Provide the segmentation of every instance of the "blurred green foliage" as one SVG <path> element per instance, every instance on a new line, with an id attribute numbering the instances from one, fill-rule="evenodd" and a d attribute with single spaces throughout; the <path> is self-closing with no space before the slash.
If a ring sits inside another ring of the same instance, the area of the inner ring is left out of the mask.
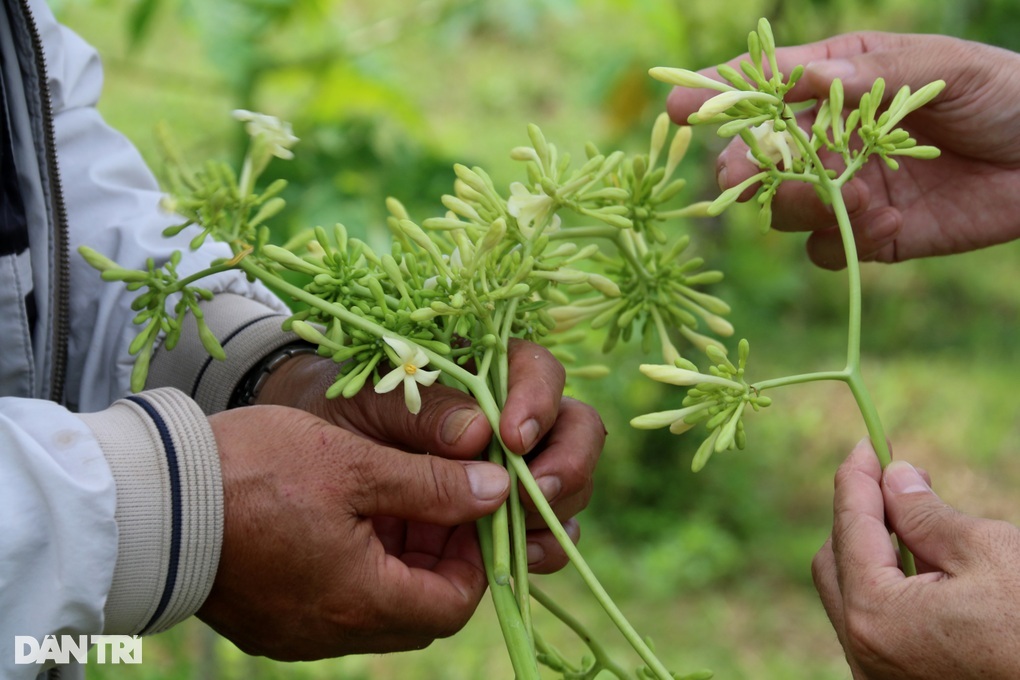
<path id="1" fill-rule="evenodd" d="M 226 112 L 244 107 L 288 118 L 301 139 L 295 162 L 277 164 L 270 172 L 289 179 L 288 208 L 273 238 L 282 242 L 297 228 L 340 221 L 375 245 L 385 239 L 383 199 L 396 195 L 417 219 L 442 212 L 438 197 L 452 186 L 452 162 L 483 166 L 504 186 L 519 176 L 508 149 L 526 141 L 525 124 L 538 123 L 551 141 L 579 156 L 586 140 L 605 148 L 642 148 L 667 91 L 645 75 L 651 65 L 705 67 L 740 53 L 758 16 L 768 16 L 782 45 L 803 42 L 850 30 L 939 32 L 1020 49 L 1020 10 L 1012 0 L 462 0 L 53 0 L 63 20 L 99 47 L 107 64 L 108 88 L 100 109 L 157 165 L 151 131 L 158 120 L 167 120 L 189 154 L 237 156 L 241 138 Z M 636 376 L 641 353 L 633 347 L 613 358 L 614 371 L 605 381 L 572 383 L 570 391 L 601 409 L 609 434 L 582 545 L 610 589 L 665 649 L 674 649 L 677 667 L 714 666 L 720 678 L 839 678 L 847 672 L 811 590 L 807 563 L 828 532 L 832 471 L 864 430 L 841 386 L 808 386 L 782 393 L 769 411 L 748 420 L 749 450 L 717 459 L 696 477 L 688 469 L 697 441 L 628 428 L 629 417 L 679 403 L 680 395 Z M 1010 453 L 1020 439 L 1011 376 L 1020 360 L 1016 336 L 1020 299 L 1015 280 L 1020 251 L 1012 244 L 962 257 L 865 268 L 865 371 L 897 451 L 930 469 L 945 498 L 974 512 L 1018 520 L 1014 501 L 1020 468 Z M 752 212 L 737 208 L 721 219 L 692 225 L 701 255 L 728 275 L 714 292 L 732 303 L 737 334 L 752 339 L 756 377 L 841 366 L 845 335 L 845 278 L 809 266 L 799 236 L 756 233 Z M 220 646 L 222 677 L 506 677 L 495 627 L 483 608 L 477 624 L 433 652 L 292 666 L 243 662 L 231 647 Z M 205 638 L 184 626 L 147 652 L 145 670 L 101 668 L 99 677 L 211 677 L 195 653 Z M 684 196 L 689 201 L 712 197 L 718 140 L 702 129 L 681 171 L 691 182 Z"/>

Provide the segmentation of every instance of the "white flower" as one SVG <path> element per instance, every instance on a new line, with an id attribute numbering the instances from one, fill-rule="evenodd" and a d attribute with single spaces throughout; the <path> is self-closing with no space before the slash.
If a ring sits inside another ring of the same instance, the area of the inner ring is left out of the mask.
<path id="1" fill-rule="evenodd" d="M 775 163 L 782 161 L 784 170 L 793 170 L 793 158 L 799 158 L 800 152 L 794 141 L 792 134 L 787 130 L 780 132 L 774 130 L 774 121 L 769 120 L 757 126 L 751 127 L 750 131 L 756 140 L 759 151 Z M 747 158 L 761 167 L 761 163 L 748 151 Z"/>
<path id="2" fill-rule="evenodd" d="M 300 140 L 293 134 L 291 124 L 269 115 L 239 109 L 232 112 L 233 117 L 237 120 L 246 123 L 245 128 L 248 134 L 253 138 L 262 137 L 267 144 L 273 156 L 287 160 L 291 159 L 295 156 L 290 149 Z"/>
<path id="3" fill-rule="evenodd" d="M 530 193 L 523 183 L 513 182 L 510 186 L 511 196 L 507 202 L 508 213 L 517 219 L 519 229 L 526 238 L 531 238 L 535 228 L 543 223 L 555 205 L 553 198 L 544 193 L 534 194 Z"/>
<path id="4" fill-rule="evenodd" d="M 432 385 L 439 376 L 440 371 L 425 371 L 420 369 L 429 363 L 429 359 L 421 349 L 399 339 L 386 337 L 383 341 L 392 348 L 396 356 L 398 365 L 390 372 L 381 378 L 374 389 L 376 393 L 385 393 L 391 391 L 403 382 L 405 402 L 409 411 L 413 414 L 417 414 L 421 407 L 421 399 L 418 384 L 426 386 Z"/>

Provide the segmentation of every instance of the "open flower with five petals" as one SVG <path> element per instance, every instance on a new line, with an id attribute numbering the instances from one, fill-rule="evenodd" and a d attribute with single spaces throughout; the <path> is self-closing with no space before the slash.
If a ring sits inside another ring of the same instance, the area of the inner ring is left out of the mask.
<path id="1" fill-rule="evenodd" d="M 393 350 L 387 352 L 395 365 L 394 369 L 381 378 L 374 388 L 376 393 L 387 393 L 403 383 L 405 402 L 411 414 L 417 414 L 421 407 L 421 399 L 418 385 L 428 386 L 434 384 L 441 371 L 428 371 L 421 368 L 429 363 L 429 359 L 422 349 L 397 338 L 385 337 L 384 342 Z"/>

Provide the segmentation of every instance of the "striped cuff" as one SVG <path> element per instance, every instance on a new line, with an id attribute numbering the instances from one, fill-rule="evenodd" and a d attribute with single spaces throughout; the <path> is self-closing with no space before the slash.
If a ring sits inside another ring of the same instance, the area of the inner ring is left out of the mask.
<path id="1" fill-rule="evenodd" d="M 177 390 L 165 388 L 149 391 L 120 400 L 103 412 L 79 416 L 90 426 L 103 450 L 115 479 L 117 504 L 115 516 L 118 530 L 118 553 L 112 585 L 105 607 L 105 634 L 147 634 L 163 631 L 195 613 L 209 594 L 217 571 L 223 532 L 223 493 L 218 453 L 213 433 L 198 405 Z"/>
<path id="2" fill-rule="evenodd" d="M 281 326 L 287 316 L 260 303 L 242 296 L 228 293 L 220 293 L 211 301 L 202 303 L 204 318 L 210 329 L 223 346 L 226 356 L 224 362 L 212 359 L 201 344 L 194 319 L 188 315 L 179 342 L 173 350 L 158 349 L 153 356 L 146 387 L 175 387 L 194 399 L 206 414 L 210 414 L 225 410 L 236 387 L 248 372 L 270 353 L 285 345 L 301 341 L 296 335 L 282 331 Z"/>

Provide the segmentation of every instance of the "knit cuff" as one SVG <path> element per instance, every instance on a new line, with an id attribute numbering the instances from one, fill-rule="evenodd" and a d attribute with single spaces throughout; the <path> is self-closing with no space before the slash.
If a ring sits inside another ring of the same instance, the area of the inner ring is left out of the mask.
<path id="1" fill-rule="evenodd" d="M 104 452 L 115 480 L 117 505 L 115 515 L 118 532 L 118 552 L 112 585 L 105 607 L 105 634 L 147 634 L 163 631 L 195 613 L 209 595 L 217 570 L 223 534 L 223 494 L 219 459 L 213 432 L 199 406 L 177 390 L 164 388 L 138 394 L 119 401 L 103 412 L 79 415 L 92 430 Z"/>
<path id="2" fill-rule="evenodd" d="M 190 314 L 186 319 L 179 342 L 173 350 L 159 348 L 153 356 L 146 387 L 168 386 L 177 388 L 195 400 L 207 415 L 225 410 L 235 389 L 245 375 L 268 354 L 283 346 L 300 340 L 296 335 L 282 331 L 281 324 L 288 317 L 260 303 L 239 295 L 220 293 L 211 301 L 202 303 L 205 321 L 224 349 L 227 358 L 222 361 L 212 359 L 203 347 L 198 335 L 196 322 Z"/>

